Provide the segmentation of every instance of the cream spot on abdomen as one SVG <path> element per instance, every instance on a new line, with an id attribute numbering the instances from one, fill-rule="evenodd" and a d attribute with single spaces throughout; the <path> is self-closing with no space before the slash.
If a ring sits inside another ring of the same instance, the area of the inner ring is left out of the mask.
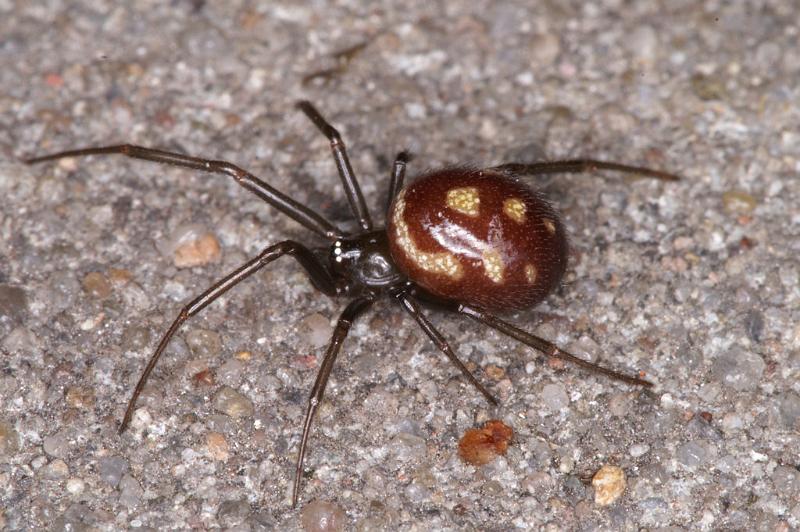
<path id="1" fill-rule="evenodd" d="M 521 224 L 525 222 L 526 214 L 526 207 L 523 201 L 518 198 L 508 198 L 503 203 L 503 213 L 517 223 Z"/>
<path id="2" fill-rule="evenodd" d="M 503 282 L 504 269 L 505 267 L 501 255 L 495 251 L 491 250 L 487 250 L 483 252 L 482 260 L 486 276 L 493 282 L 498 284 Z"/>
<path id="3" fill-rule="evenodd" d="M 461 187 L 448 190 L 446 197 L 446 205 L 451 209 L 463 214 L 473 217 L 479 216 L 480 197 L 477 187 Z"/>
<path id="4" fill-rule="evenodd" d="M 458 260 L 453 254 L 448 252 L 428 253 L 419 249 L 411 236 L 409 228 L 404 218 L 405 209 L 404 190 L 396 198 L 392 219 L 395 229 L 395 243 L 402 250 L 406 257 L 424 271 L 446 276 L 456 280 L 460 279 L 463 275 L 463 270 Z"/>

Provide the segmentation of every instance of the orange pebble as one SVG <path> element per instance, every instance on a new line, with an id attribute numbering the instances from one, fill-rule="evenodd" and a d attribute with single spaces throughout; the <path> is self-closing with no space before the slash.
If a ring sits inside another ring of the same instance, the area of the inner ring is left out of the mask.
<path id="1" fill-rule="evenodd" d="M 467 463 L 478 466 L 489 463 L 498 455 L 504 455 L 513 436 L 513 429 L 499 420 L 488 420 L 481 429 L 468 429 L 459 442 L 459 457 Z"/>

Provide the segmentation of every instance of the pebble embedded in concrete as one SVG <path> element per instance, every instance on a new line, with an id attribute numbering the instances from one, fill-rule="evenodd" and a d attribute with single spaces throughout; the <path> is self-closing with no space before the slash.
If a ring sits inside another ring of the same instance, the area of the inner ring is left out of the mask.
<path id="1" fill-rule="evenodd" d="M 247 501 L 243 499 L 237 499 L 235 500 L 227 500 L 221 503 L 216 515 L 219 520 L 221 525 L 226 528 L 234 528 L 242 524 L 253 511 Z"/>
<path id="2" fill-rule="evenodd" d="M 45 453 L 51 457 L 60 458 L 66 458 L 70 449 L 70 434 L 68 430 L 62 430 L 56 433 L 46 436 L 43 441 L 43 448 Z"/>
<path id="3" fill-rule="evenodd" d="M 206 445 L 210 455 L 214 460 L 221 461 L 227 461 L 229 457 L 228 447 L 228 443 L 224 435 L 218 432 L 209 432 L 206 437 Z"/>
<path id="4" fill-rule="evenodd" d="M 121 479 L 118 486 L 120 492 L 119 501 L 122 505 L 130 508 L 138 506 L 141 502 L 144 492 L 138 480 L 129 474 L 125 474 Z"/>
<path id="5" fill-rule="evenodd" d="M 399 432 L 391 441 L 389 447 L 393 457 L 401 464 L 412 462 L 416 462 L 424 458 L 427 452 L 427 445 L 423 438 L 407 432 Z"/>
<path id="6" fill-rule="evenodd" d="M 603 465 L 595 474 L 592 479 L 592 485 L 595 490 L 595 503 L 600 506 L 607 506 L 616 502 L 623 494 L 627 485 L 625 472 L 622 468 L 612 465 Z"/>
<path id="7" fill-rule="evenodd" d="M 798 429 L 800 425 L 800 394 L 791 391 L 783 394 L 778 398 L 779 406 L 780 418 L 784 425 L 785 426 L 790 429 Z"/>
<path id="8" fill-rule="evenodd" d="M 65 478 L 69 475 L 69 468 L 65 461 L 61 459 L 55 459 L 46 466 L 44 473 L 45 477 L 52 480 L 57 480 Z"/>
<path id="9" fill-rule="evenodd" d="M 115 488 L 118 486 L 123 476 L 129 470 L 129 464 L 124 458 L 117 456 L 107 456 L 99 459 L 97 463 L 97 469 L 100 476 L 107 484 Z"/>
<path id="10" fill-rule="evenodd" d="M 543 387 L 541 396 L 542 400 L 552 412 L 559 412 L 562 408 L 566 408 L 569 404 L 569 398 L 562 384 L 548 384 Z"/>
<path id="11" fill-rule="evenodd" d="M 86 410 L 91 409 L 95 403 L 95 397 L 94 390 L 89 388 L 76 386 L 72 386 L 67 389 L 65 396 L 66 403 L 71 407 Z"/>
<path id="12" fill-rule="evenodd" d="M 104 299 L 110 296 L 112 292 L 112 285 L 102 273 L 98 272 L 89 272 L 82 280 L 82 286 L 84 291 L 91 297 L 97 299 Z"/>
<path id="13" fill-rule="evenodd" d="M 341 507 L 331 502 L 320 500 L 313 500 L 305 505 L 301 511 L 301 522 L 304 530 L 308 532 L 332 532 L 345 530 L 347 524 L 345 514 Z"/>
<path id="14" fill-rule="evenodd" d="M 216 262 L 220 260 L 221 254 L 220 244 L 215 236 L 202 226 L 197 224 L 188 224 L 177 227 L 170 235 L 167 240 L 159 244 L 162 252 L 172 259 L 174 265 L 178 268 L 187 268 L 205 265 L 211 262 Z"/>
<path id="15" fill-rule="evenodd" d="M 233 418 L 251 417 L 254 412 L 254 407 L 252 401 L 242 394 L 232 388 L 227 386 L 223 386 L 218 391 L 214 397 L 213 403 L 215 409 L 228 415 Z"/>
<path id="16" fill-rule="evenodd" d="M 247 364 L 236 358 L 234 358 L 227 361 L 216 369 L 214 374 L 218 382 L 231 386 L 235 386 L 239 384 L 244 377 Z"/>
<path id="17" fill-rule="evenodd" d="M 753 390 L 758 384 L 763 374 L 766 365 L 761 357 L 753 351 L 744 349 L 738 346 L 734 346 L 718 355 L 712 364 L 712 374 L 715 379 L 721 382 L 726 386 L 738 391 Z"/>
<path id="18" fill-rule="evenodd" d="M 66 490 L 72 495 L 79 495 L 84 491 L 85 487 L 85 483 L 82 479 L 78 478 L 69 478 L 66 483 Z"/>
<path id="19" fill-rule="evenodd" d="M 300 329 L 303 334 L 303 338 L 311 348 L 320 348 L 326 346 L 330 339 L 333 329 L 330 322 L 330 319 L 319 313 L 314 313 L 305 317 L 300 323 Z"/>
<path id="20" fill-rule="evenodd" d="M 28 304 L 26 292 L 23 288 L 7 284 L 0 284 L 0 325 L 6 323 L 10 325 L 15 325 L 19 324 L 28 311 Z M 3 329 L 0 329 L 0 333 L 2 333 Z"/>
<path id="21" fill-rule="evenodd" d="M 685 443 L 678 448 L 676 452 L 676 457 L 680 463 L 688 468 L 693 469 L 697 468 L 705 462 L 707 457 L 707 451 L 702 445 L 696 442 L 691 441 Z"/>
<path id="22" fill-rule="evenodd" d="M 17 432 L 12 424 L 7 421 L 0 419 L 0 456 L 10 457 L 19 449 L 19 438 Z"/>
<path id="23" fill-rule="evenodd" d="M 191 329 L 185 336 L 185 340 L 195 358 L 207 358 L 214 357 L 221 353 L 222 349 L 222 340 L 220 334 L 214 331 L 203 329 Z"/>

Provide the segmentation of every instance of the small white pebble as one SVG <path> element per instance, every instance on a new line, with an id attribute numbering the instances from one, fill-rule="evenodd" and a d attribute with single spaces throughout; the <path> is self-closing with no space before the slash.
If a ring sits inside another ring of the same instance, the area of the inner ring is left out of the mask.
<path id="1" fill-rule="evenodd" d="M 76 158 L 72 157 L 66 157 L 58 160 L 58 166 L 62 169 L 69 172 L 75 172 L 78 168 Z"/>
<path id="2" fill-rule="evenodd" d="M 640 457 L 647 453 L 650 449 L 649 445 L 641 444 L 636 444 L 630 447 L 629 453 L 631 457 L 636 458 Z"/>
<path id="3" fill-rule="evenodd" d="M 44 468 L 44 474 L 45 478 L 53 480 L 62 478 L 66 477 L 69 473 L 69 468 L 67 464 L 61 459 L 55 459 Z"/>
<path id="4" fill-rule="evenodd" d="M 552 412 L 557 412 L 569 405 L 569 398 L 563 386 L 559 384 L 549 384 L 544 387 L 541 396 L 543 401 Z"/>
<path id="5" fill-rule="evenodd" d="M 92 330 L 98 326 L 102 322 L 105 317 L 105 312 L 100 312 L 100 313 L 81 322 L 79 326 L 82 331 L 87 331 Z"/>
<path id="6" fill-rule="evenodd" d="M 764 454 L 751 450 L 751 457 L 753 461 L 758 462 L 767 462 L 768 460 L 768 456 Z"/>
<path id="7" fill-rule="evenodd" d="M 574 461 L 571 457 L 567 456 L 561 458 L 558 469 L 560 473 L 566 474 L 570 473 L 574 468 Z"/>
<path id="8" fill-rule="evenodd" d="M 405 109 L 406 113 L 410 118 L 415 119 L 422 119 L 427 116 L 427 112 L 425 106 L 421 104 L 412 102 L 405 104 Z"/>
<path id="9" fill-rule="evenodd" d="M 66 483 L 66 489 L 70 494 L 75 495 L 82 493 L 85 487 L 85 484 L 83 480 L 79 478 L 69 478 Z"/>
<path id="10" fill-rule="evenodd" d="M 133 417 L 131 421 L 131 427 L 139 429 L 140 428 L 144 428 L 148 426 L 152 423 L 152 418 L 147 408 L 143 407 L 134 411 Z"/>
<path id="11" fill-rule="evenodd" d="M 330 319 L 319 313 L 312 313 L 301 321 L 301 330 L 303 331 L 305 339 L 312 348 L 319 348 L 328 344 L 333 328 L 330 323 Z"/>
<path id="12" fill-rule="evenodd" d="M 530 71 L 526 71 L 519 74 L 515 77 L 515 81 L 522 86 L 531 86 L 535 80 L 533 75 Z"/>
<path id="13" fill-rule="evenodd" d="M 47 457 L 43 455 L 40 455 L 33 459 L 30 464 L 33 469 L 37 470 L 44 466 L 47 462 Z"/>

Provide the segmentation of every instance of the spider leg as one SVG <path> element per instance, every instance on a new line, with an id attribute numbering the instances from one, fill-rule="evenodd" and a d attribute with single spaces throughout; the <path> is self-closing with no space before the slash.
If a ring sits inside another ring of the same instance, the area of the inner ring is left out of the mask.
<path id="1" fill-rule="evenodd" d="M 390 181 L 387 198 L 386 209 L 387 215 L 393 201 L 402 188 L 403 186 L 406 170 L 406 166 L 411 158 L 407 151 L 403 151 L 398 153 L 394 161 L 392 173 L 390 177 Z"/>
<path id="2" fill-rule="evenodd" d="M 425 316 L 422 312 L 419 304 L 416 299 L 404 292 L 400 292 L 396 296 L 398 300 L 405 310 L 413 317 L 423 330 L 439 349 L 443 353 L 461 370 L 464 375 L 484 396 L 492 405 L 497 405 L 498 401 L 494 397 L 476 378 L 462 362 L 458 358 L 453 350 L 442 335 Z"/>
<path id="3" fill-rule="evenodd" d="M 310 101 L 300 100 L 296 105 L 330 141 L 331 149 L 334 159 L 352 211 L 358 221 L 363 232 L 370 232 L 373 228 L 371 218 L 359 185 L 355 176 L 346 151 L 345 145 L 339 133 L 320 113 Z"/>
<path id="4" fill-rule="evenodd" d="M 594 363 L 585 360 L 563 350 L 551 342 L 526 332 L 486 312 L 464 305 L 458 305 L 452 309 L 492 328 L 546 355 L 566 360 L 591 371 L 605 375 L 611 378 L 631 384 L 649 387 L 654 386 L 650 381 L 626 375 Z"/>
<path id="5" fill-rule="evenodd" d="M 364 312 L 375 300 L 371 297 L 360 297 L 350 302 L 341 314 L 333 333 L 325 355 L 311 391 L 305 417 L 296 468 L 293 490 L 292 505 L 296 507 L 299 495 L 299 491 L 303 465 L 312 422 L 315 414 L 321 401 L 336 358 L 354 320 Z"/>
<path id="6" fill-rule="evenodd" d="M 67 150 L 24 160 L 27 164 L 31 164 L 68 157 L 77 157 L 106 154 L 120 154 L 133 158 L 231 176 L 239 185 L 255 194 L 270 205 L 320 236 L 333 240 L 346 235 L 343 231 L 326 220 L 312 210 L 289 197 L 247 171 L 227 161 L 205 159 L 162 150 L 127 144 Z"/>
<path id="7" fill-rule="evenodd" d="M 662 171 L 649 168 L 591 159 L 576 159 L 572 160 L 551 161 L 528 164 L 510 163 L 488 168 L 508 175 L 537 175 L 559 173 L 576 173 L 591 172 L 597 170 L 608 170 L 656 178 L 667 181 L 676 181 L 680 179 L 677 175 Z"/>
<path id="8" fill-rule="evenodd" d="M 334 282 L 326 268 L 321 264 L 307 248 L 294 241 L 284 241 L 266 248 L 257 256 L 251 259 L 218 281 L 196 298 L 182 308 L 177 317 L 162 338 L 137 383 L 131 398 L 128 403 L 125 414 L 119 429 L 119 433 L 124 432 L 131 420 L 138 397 L 143 389 L 150 374 L 170 341 L 181 325 L 189 318 L 195 315 L 230 289 L 254 273 L 281 256 L 290 255 L 294 257 L 306 271 L 315 286 L 327 295 L 331 296 L 336 295 L 337 291 Z"/>

